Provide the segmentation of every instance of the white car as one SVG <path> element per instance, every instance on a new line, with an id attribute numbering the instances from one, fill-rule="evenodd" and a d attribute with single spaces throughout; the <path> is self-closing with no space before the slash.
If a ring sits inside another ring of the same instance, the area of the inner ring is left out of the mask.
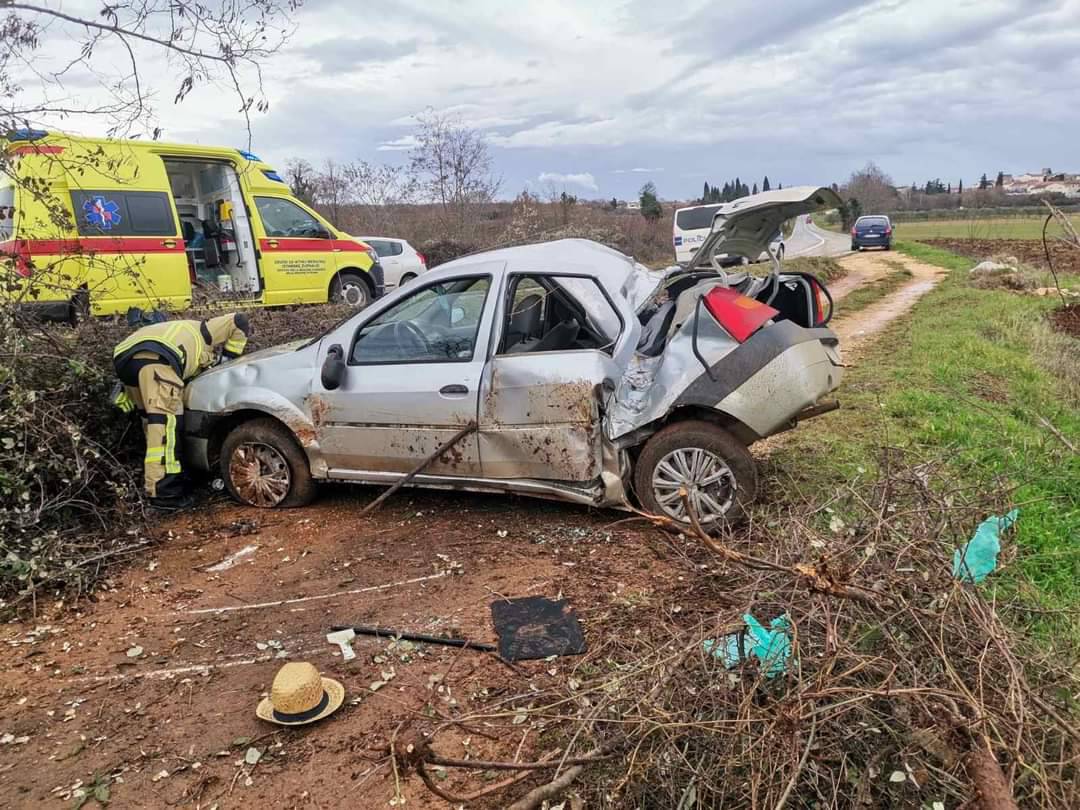
<path id="1" fill-rule="evenodd" d="M 377 254 L 384 272 L 386 289 L 390 290 L 407 283 L 428 269 L 425 256 L 417 251 L 404 239 L 376 236 L 360 236 L 361 240 L 373 248 Z"/>
<path id="2" fill-rule="evenodd" d="M 747 202 L 756 201 L 762 194 L 745 197 L 730 203 L 710 204 L 687 207 L 676 210 L 673 222 L 673 244 L 677 263 L 684 264 L 690 261 L 695 253 L 711 232 L 714 218 L 717 213 L 727 213 L 745 206 Z M 770 243 L 770 249 L 777 254 L 777 258 L 783 259 L 785 247 L 781 231 Z M 742 263 L 745 258 L 732 255 L 731 264 Z M 763 253 L 757 261 L 767 261 L 769 257 L 767 253 Z M 772 192 L 762 192 L 766 197 Z"/>

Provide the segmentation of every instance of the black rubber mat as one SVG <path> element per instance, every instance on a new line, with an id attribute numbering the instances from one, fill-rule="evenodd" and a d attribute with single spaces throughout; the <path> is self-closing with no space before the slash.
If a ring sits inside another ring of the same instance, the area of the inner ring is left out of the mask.
<path id="1" fill-rule="evenodd" d="M 509 661 L 540 659 L 552 656 L 579 655 L 587 650 L 582 630 L 575 613 L 565 599 L 555 600 L 536 596 L 497 601 L 491 604 L 493 622 L 499 639 L 498 649 L 501 657 Z"/>

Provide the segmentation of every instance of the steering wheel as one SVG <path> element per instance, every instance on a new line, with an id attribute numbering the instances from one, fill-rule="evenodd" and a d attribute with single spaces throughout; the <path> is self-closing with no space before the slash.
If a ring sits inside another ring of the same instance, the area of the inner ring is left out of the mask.
<path id="1" fill-rule="evenodd" d="M 432 354 L 432 348 L 427 338 L 417 325 L 413 321 L 406 320 L 395 322 L 393 326 L 393 335 L 395 343 L 401 348 L 405 347 L 411 342 L 415 346 L 419 347 L 424 355 L 428 355 Z"/>

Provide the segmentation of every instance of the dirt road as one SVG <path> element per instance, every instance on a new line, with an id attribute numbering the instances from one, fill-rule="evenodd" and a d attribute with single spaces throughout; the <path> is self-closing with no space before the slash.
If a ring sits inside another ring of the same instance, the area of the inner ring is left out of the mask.
<path id="1" fill-rule="evenodd" d="M 866 251 L 848 255 L 840 260 L 847 270 L 847 274 L 829 288 L 836 302 L 836 313 L 830 327 L 839 335 L 845 361 L 857 356 L 861 344 L 879 333 L 895 320 L 908 312 L 920 298 L 944 278 L 947 271 L 895 252 Z M 880 279 L 901 268 L 911 273 L 911 279 L 897 290 L 864 308 L 849 314 L 845 310 L 843 300 L 854 290 L 871 282 Z"/>
<path id="2" fill-rule="evenodd" d="M 116 807 L 384 807 L 400 797 L 411 807 L 446 807 L 414 779 L 396 781 L 382 753 L 396 732 L 436 732 L 435 746 L 444 756 L 506 758 L 519 748 L 522 758 L 540 754 L 539 730 L 504 717 L 466 728 L 447 723 L 448 716 L 502 698 L 509 707 L 527 702 L 533 687 L 569 679 L 586 658 L 521 663 L 512 668 L 483 653 L 356 639 L 357 659 L 346 664 L 324 637 L 331 624 L 366 623 L 493 642 L 489 604 L 504 596 L 563 594 L 579 612 L 589 644 L 599 649 L 607 635 L 649 625 L 660 614 L 672 625 L 714 619 L 723 591 L 699 569 L 709 559 L 697 548 L 613 513 L 510 497 L 414 492 L 402 493 L 372 517 L 358 515 L 373 489 L 329 486 L 314 507 L 269 513 L 221 501 L 161 526 L 162 542 L 112 579 L 92 603 L 44 606 L 37 620 L 0 629 L 0 792 L 7 806 L 67 802 L 103 784 Z M 895 254 L 857 254 L 843 259 L 850 274 L 836 286 L 838 330 L 848 359 L 941 278 L 938 269 Z M 308 660 L 346 685 L 346 705 L 329 720 L 303 729 L 279 730 L 255 719 L 254 708 L 284 660 Z M 910 284 L 858 313 L 844 315 L 844 295 L 895 268 L 887 262 L 900 262 L 913 274 Z M 481 775 L 450 774 L 442 787 L 465 793 L 488 784 Z M 249 746 L 262 754 L 256 765 L 244 761 Z"/>

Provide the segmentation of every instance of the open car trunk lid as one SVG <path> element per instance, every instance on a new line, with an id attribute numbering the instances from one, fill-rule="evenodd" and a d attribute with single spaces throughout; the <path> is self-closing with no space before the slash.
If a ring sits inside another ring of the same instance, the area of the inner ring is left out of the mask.
<path id="1" fill-rule="evenodd" d="M 755 261 L 776 238 L 785 220 L 817 211 L 840 207 L 843 201 L 837 193 L 826 187 L 800 186 L 780 190 L 764 192 L 739 199 L 720 208 L 714 216 L 711 232 L 687 264 L 688 268 L 706 268 L 710 266 L 712 256 L 719 254 L 742 256 Z"/>

